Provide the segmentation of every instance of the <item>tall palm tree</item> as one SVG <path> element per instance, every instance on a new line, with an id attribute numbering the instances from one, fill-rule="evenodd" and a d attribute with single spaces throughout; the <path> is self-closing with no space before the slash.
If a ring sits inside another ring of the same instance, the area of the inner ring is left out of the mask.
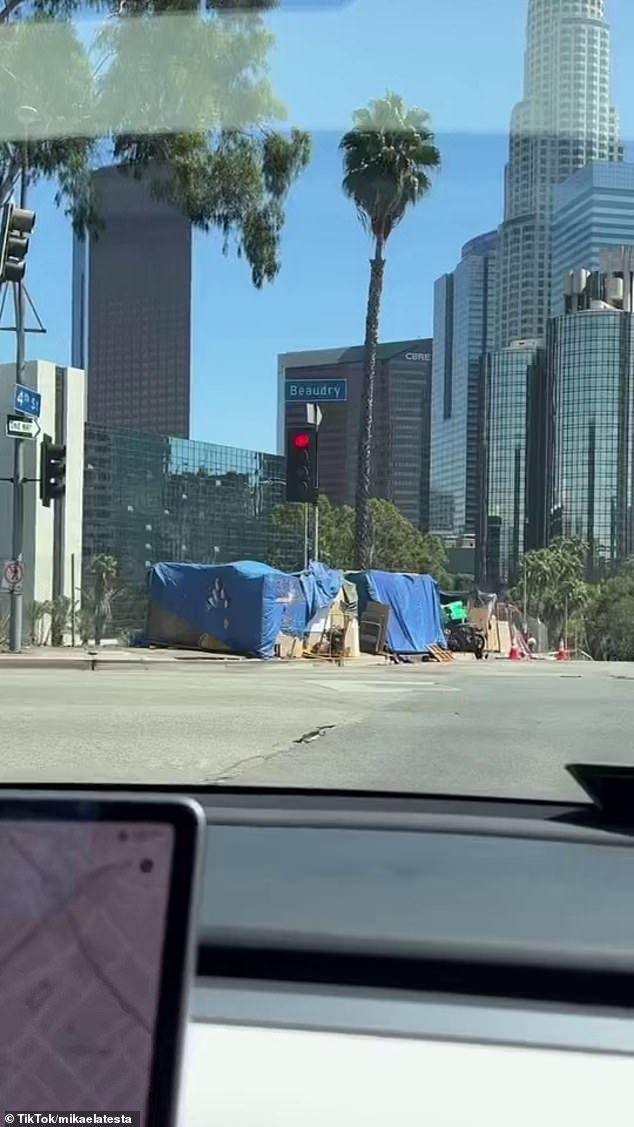
<path id="1" fill-rule="evenodd" d="M 101 643 L 105 632 L 112 618 L 112 604 L 117 588 L 118 564 L 116 558 L 106 554 L 99 554 L 94 557 L 90 568 L 93 578 L 93 585 L 91 594 L 95 642 L 98 647 Z"/>
<path id="2" fill-rule="evenodd" d="M 355 204 L 360 221 L 374 240 L 366 318 L 364 349 L 364 371 L 359 438 L 355 533 L 355 566 L 363 569 L 370 565 L 371 541 L 371 520 L 369 504 L 371 484 L 371 454 L 376 364 L 386 245 L 391 234 L 410 208 L 418 204 L 431 189 L 430 172 L 439 168 L 441 160 L 427 111 L 414 107 L 408 108 L 401 96 L 388 92 L 384 98 L 371 102 L 367 108 L 356 111 L 353 117 L 353 128 L 345 134 L 340 143 L 344 165 L 343 191 Z"/>

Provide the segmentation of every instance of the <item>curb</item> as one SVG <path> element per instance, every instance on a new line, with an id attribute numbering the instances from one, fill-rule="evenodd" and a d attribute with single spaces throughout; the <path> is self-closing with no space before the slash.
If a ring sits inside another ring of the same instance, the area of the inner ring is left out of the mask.
<path id="1" fill-rule="evenodd" d="M 147 658 L 139 657 L 112 657 L 87 654 L 81 656 L 65 657 L 47 657 L 24 655 L 0 655 L 0 674 L 3 669 L 63 669 L 89 671 L 97 671 L 101 669 L 132 668 L 147 669 L 177 665 L 186 663 L 200 665 L 210 665 L 243 663 L 247 660 L 239 657 L 226 657 L 214 659 L 205 658 L 168 656 Z"/>
<path id="2" fill-rule="evenodd" d="M 92 670 L 95 666 L 95 659 L 88 657 L 64 659 L 31 657 L 17 657 L 0 657 L 0 672 L 2 668 L 60 669 L 71 669 Z"/>

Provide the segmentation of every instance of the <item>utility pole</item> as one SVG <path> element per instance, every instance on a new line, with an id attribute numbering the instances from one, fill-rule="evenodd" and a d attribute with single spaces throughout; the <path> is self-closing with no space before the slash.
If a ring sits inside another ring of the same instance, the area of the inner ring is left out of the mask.
<path id="1" fill-rule="evenodd" d="M 316 563 L 319 559 L 319 472 L 318 443 L 316 443 L 315 475 L 314 480 L 315 486 L 314 509 L 313 542 L 313 559 Z M 322 421 L 322 412 L 317 404 L 306 404 L 307 422 L 315 427 L 315 434 L 317 440 L 319 435 L 319 428 Z M 308 567 L 308 560 L 305 566 Z"/>
<path id="2" fill-rule="evenodd" d="M 22 439 L 16 437 L 14 444 L 12 536 L 12 559 L 23 564 L 24 540 L 24 495 L 23 491 L 24 467 L 24 444 Z M 25 291 L 23 277 L 15 283 L 16 349 L 16 384 L 22 384 L 25 361 Z M 10 592 L 10 651 L 16 653 L 21 651 L 23 634 L 23 584 L 18 584 Z M 20 189 L 20 210 L 26 212 L 28 176 L 28 126 L 36 114 L 34 107 L 23 106 L 18 112 L 19 118 L 24 127 Z"/>
<path id="3" fill-rule="evenodd" d="M 525 628 L 527 628 L 527 578 L 526 555 L 523 562 L 523 615 Z"/>
<path id="4" fill-rule="evenodd" d="M 308 503 L 304 503 L 303 507 L 304 513 L 304 559 L 303 566 L 304 570 L 307 570 L 309 561 L 309 507 Z"/>
<path id="5" fill-rule="evenodd" d="M 286 426 L 286 502 L 303 504 L 304 540 L 304 569 L 308 568 L 310 560 L 310 506 L 314 508 L 313 540 L 312 544 L 314 559 L 318 558 L 319 525 L 318 506 L 319 495 L 318 478 L 318 431 L 322 416 L 319 407 L 314 404 L 305 404 L 306 422 L 303 426 Z"/>

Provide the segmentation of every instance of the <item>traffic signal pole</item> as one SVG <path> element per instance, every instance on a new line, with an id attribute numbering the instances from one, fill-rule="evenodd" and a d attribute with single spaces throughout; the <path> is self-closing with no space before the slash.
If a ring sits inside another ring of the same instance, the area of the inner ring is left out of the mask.
<path id="1" fill-rule="evenodd" d="M 14 441 L 12 535 L 12 559 L 23 564 L 24 542 L 24 494 L 23 490 L 24 468 L 24 441 L 17 437 Z M 16 383 L 22 384 L 25 361 L 25 299 L 24 280 L 15 283 L 16 349 Z M 16 653 L 21 652 L 23 636 L 23 583 L 11 589 L 10 598 L 10 651 Z M 20 208 L 25 211 L 27 200 L 28 152 L 28 135 L 25 130 L 20 188 Z"/>
<path id="2" fill-rule="evenodd" d="M 305 404 L 307 422 L 302 426 L 286 426 L 286 501 L 292 503 L 301 503 L 303 507 L 304 545 L 304 569 L 309 568 L 311 541 L 310 533 L 310 509 L 313 508 L 312 554 L 314 561 L 319 559 L 319 512 L 318 507 L 319 495 L 318 432 L 322 417 L 319 407 L 314 404 Z"/>
<path id="3" fill-rule="evenodd" d="M 309 562 L 309 504 L 305 502 L 303 506 L 304 514 L 304 562 L 303 564 L 304 570 L 307 570 Z"/>

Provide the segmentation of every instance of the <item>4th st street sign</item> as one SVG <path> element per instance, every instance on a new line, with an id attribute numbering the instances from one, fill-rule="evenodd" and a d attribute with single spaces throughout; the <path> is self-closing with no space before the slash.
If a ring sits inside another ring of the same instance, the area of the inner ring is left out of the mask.
<path id="1" fill-rule="evenodd" d="M 36 419 L 29 418 L 19 415 L 8 414 L 6 418 L 6 436 L 10 438 L 29 439 L 35 439 L 39 434 L 41 429 Z"/>
<path id="2" fill-rule="evenodd" d="M 16 384 L 14 388 L 14 397 L 13 408 L 15 412 L 20 412 L 25 415 L 35 418 L 39 417 L 41 413 L 41 405 L 42 397 L 40 393 L 24 385 Z"/>

